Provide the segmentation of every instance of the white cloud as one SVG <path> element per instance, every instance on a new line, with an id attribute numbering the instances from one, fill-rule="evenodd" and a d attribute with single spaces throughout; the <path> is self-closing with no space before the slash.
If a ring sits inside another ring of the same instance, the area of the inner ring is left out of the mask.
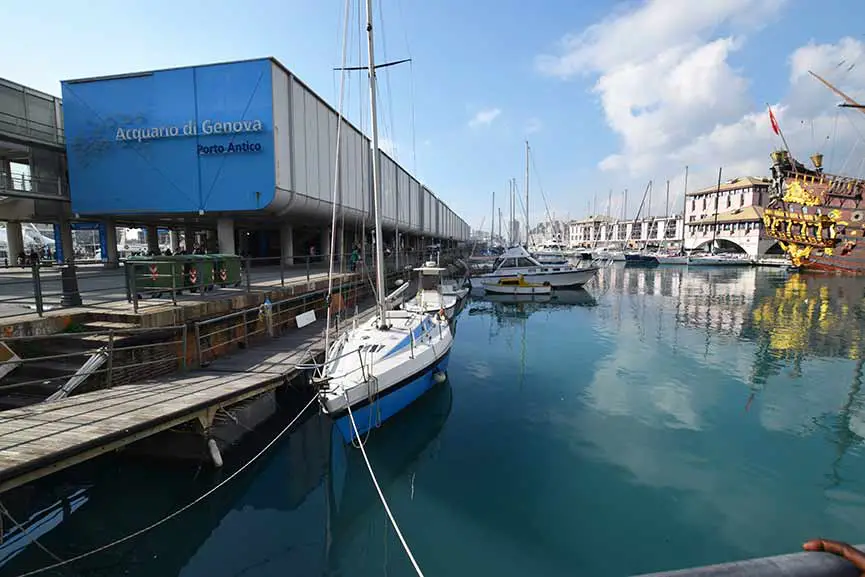
<path id="1" fill-rule="evenodd" d="M 478 111 L 475 115 L 469 122 L 468 125 L 471 128 L 476 128 L 490 125 L 502 112 L 500 108 L 489 108 Z"/>
<path id="2" fill-rule="evenodd" d="M 684 2 L 680 0 L 649 0 L 620 11 L 577 34 L 563 38 L 555 54 L 538 56 L 535 66 L 540 73 L 562 79 L 586 75 L 595 78 L 594 90 L 599 96 L 608 126 L 621 138 L 621 150 L 603 159 L 597 166 L 618 184 L 625 186 L 637 180 L 660 179 L 688 164 L 691 168 L 690 187 L 710 184 L 720 164 L 728 176 L 767 173 L 769 152 L 779 144 L 769 125 L 765 106 L 752 93 L 748 76 L 729 62 L 731 54 L 748 49 L 748 35 L 780 13 L 787 0 L 713 0 L 702 2 Z M 836 143 L 837 158 L 827 157 L 827 168 L 840 168 L 856 137 L 851 121 L 861 122 L 854 111 L 841 111 L 837 124 L 835 103 L 840 100 L 808 74 L 808 70 L 824 73 L 855 97 L 865 92 L 865 45 L 854 38 L 843 38 L 833 44 L 808 44 L 795 51 L 790 58 L 788 93 L 773 108 L 794 154 L 804 158 L 819 148 L 829 155 L 827 136 Z M 843 168 L 854 172 L 860 167 L 848 165 Z"/>

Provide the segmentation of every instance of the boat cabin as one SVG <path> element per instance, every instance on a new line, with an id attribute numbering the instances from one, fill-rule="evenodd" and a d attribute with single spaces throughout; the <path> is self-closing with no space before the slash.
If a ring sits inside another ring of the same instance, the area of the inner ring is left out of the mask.
<path id="1" fill-rule="evenodd" d="M 496 259 L 492 269 L 496 272 L 505 272 L 509 270 L 521 270 L 531 272 L 540 270 L 550 272 L 568 271 L 568 267 L 565 263 L 560 266 L 546 266 L 542 264 L 528 253 L 523 247 L 512 247 Z"/>
<path id="2" fill-rule="evenodd" d="M 443 276 L 447 269 L 443 267 L 438 267 L 434 261 L 427 261 L 424 266 L 413 269 L 419 273 L 418 285 L 418 291 L 438 291 Z"/>

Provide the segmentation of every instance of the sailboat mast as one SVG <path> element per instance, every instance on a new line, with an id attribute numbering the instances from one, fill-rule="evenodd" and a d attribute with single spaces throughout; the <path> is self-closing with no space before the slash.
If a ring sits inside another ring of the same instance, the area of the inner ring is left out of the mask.
<path id="1" fill-rule="evenodd" d="M 368 67 L 372 142 L 373 156 L 372 160 L 373 198 L 375 217 L 376 267 L 376 280 L 378 301 L 377 305 L 381 328 L 387 328 L 383 238 L 382 229 L 380 187 L 380 156 L 378 134 L 376 99 L 376 75 L 374 53 L 373 20 L 372 0 L 366 0 L 367 31 L 368 47 Z"/>
<path id="2" fill-rule="evenodd" d="M 711 254 L 715 254 L 715 247 L 717 232 L 718 221 L 719 201 L 721 189 L 722 173 L 722 167 L 719 167 L 717 186 L 715 197 L 714 210 L 714 218 L 712 240 L 710 250 Z"/>
<path id="3" fill-rule="evenodd" d="M 528 248 L 530 241 L 529 202 L 529 174 L 530 150 L 528 141 L 525 141 L 525 148 L 526 166 L 525 171 L 525 201 L 526 223 L 526 247 Z"/>
<path id="4" fill-rule="evenodd" d="M 343 108 L 345 88 L 345 71 L 340 71 L 340 80 L 337 127 L 337 143 L 335 155 L 334 174 L 334 184 L 332 200 L 331 231 L 330 247 L 328 251 L 329 261 L 327 299 L 329 304 L 333 291 L 334 261 L 334 250 L 336 242 L 337 208 L 341 195 L 341 178 L 340 167 L 341 159 L 340 154 L 341 150 L 343 115 Z M 349 11 L 350 3 L 346 3 L 344 18 L 342 49 L 342 66 L 344 69 L 347 56 Z M 325 344 L 325 366 L 327 366 L 328 356 L 330 345 L 330 331 L 332 312 L 332 307 L 328 306 L 326 317 Z M 339 246 L 343 246 L 341 238 Z"/>
<path id="5" fill-rule="evenodd" d="M 685 170 L 684 181 L 683 202 L 682 223 L 683 221 L 682 230 L 682 235 L 681 254 L 685 254 L 685 243 L 687 220 L 686 222 L 687 202 L 688 179 L 689 173 L 689 166 L 686 165 Z"/>
<path id="6" fill-rule="evenodd" d="M 514 201 L 514 192 L 513 179 L 509 179 L 509 210 L 508 231 L 509 247 L 511 247 L 515 244 L 514 233 L 513 221 Z"/>
<path id="7" fill-rule="evenodd" d="M 493 190 L 492 195 L 492 216 L 490 232 L 490 248 L 492 248 L 494 240 L 495 222 L 495 193 Z"/>
<path id="8" fill-rule="evenodd" d="M 666 185 L 665 210 L 664 216 L 666 219 L 669 215 L 669 200 L 670 182 L 667 178 Z"/>

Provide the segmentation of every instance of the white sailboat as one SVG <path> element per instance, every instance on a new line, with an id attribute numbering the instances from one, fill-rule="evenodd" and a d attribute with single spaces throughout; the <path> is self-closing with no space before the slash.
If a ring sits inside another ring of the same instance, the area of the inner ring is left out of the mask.
<path id="1" fill-rule="evenodd" d="M 385 283 L 381 207 L 381 178 L 376 103 L 376 77 L 374 53 L 372 0 L 366 0 L 370 105 L 373 158 L 372 162 L 377 301 L 377 312 L 373 318 L 346 331 L 330 346 L 326 346 L 326 357 L 317 379 L 321 387 L 320 393 L 323 410 L 333 418 L 344 440 L 348 442 L 372 429 L 413 402 L 436 383 L 446 380 L 445 372 L 453 340 L 450 324 L 444 315 L 419 313 L 403 310 L 388 310 Z"/>

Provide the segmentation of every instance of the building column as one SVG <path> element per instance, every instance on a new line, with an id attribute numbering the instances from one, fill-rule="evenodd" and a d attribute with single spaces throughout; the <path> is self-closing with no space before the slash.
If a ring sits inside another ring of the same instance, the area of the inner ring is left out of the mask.
<path id="1" fill-rule="evenodd" d="M 146 230 L 146 241 L 149 254 L 159 254 L 158 227 L 154 225 L 148 225 L 145 230 Z"/>
<path id="2" fill-rule="evenodd" d="M 234 227 L 234 223 L 233 219 L 227 218 L 220 218 L 217 222 L 217 231 L 218 253 L 235 255 L 236 253 Z"/>
<path id="3" fill-rule="evenodd" d="M 217 231 L 212 229 L 207 229 L 205 232 L 204 253 L 213 253 L 219 251 L 219 243 Z"/>
<path id="4" fill-rule="evenodd" d="M 72 234 L 72 227 L 70 221 L 64 219 L 60 222 L 58 227 L 59 231 L 60 245 L 62 252 L 64 263 L 61 269 L 61 284 L 62 288 L 61 303 L 62 306 L 81 306 L 82 300 L 78 289 L 77 278 L 74 262 L 74 246 Z M 55 250 L 56 248 L 56 238 L 55 240 Z"/>
<path id="5" fill-rule="evenodd" d="M 173 253 L 177 253 L 179 250 L 179 236 L 176 230 L 172 229 L 169 229 L 169 247 Z"/>
<path id="6" fill-rule="evenodd" d="M 185 226 L 183 234 L 184 240 L 184 248 L 187 254 L 192 254 L 196 244 L 195 233 L 194 229 L 190 226 Z"/>
<path id="7" fill-rule="evenodd" d="M 0 189 L 7 188 L 11 190 L 14 189 L 14 185 L 11 172 L 11 161 L 5 158 L 0 160 L 0 173 L 3 173 L 0 176 Z"/>
<path id="8" fill-rule="evenodd" d="M 12 221 L 6 223 L 7 246 L 8 256 L 8 261 L 10 265 L 16 264 L 18 256 L 24 250 L 23 235 L 20 222 L 10 222 Z"/>
<path id="9" fill-rule="evenodd" d="M 294 255 L 295 257 L 294 235 L 293 226 L 285 222 L 280 229 L 280 238 L 281 254 L 284 264 L 289 265 L 295 264 Z"/>
<path id="10" fill-rule="evenodd" d="M 116 226 L 113 220 L 103 221 L 101 228 L 104 230 L 104 242 L 101 243 L 104 250 L 102 258 L 105 268 L 117 268 L 119 265 L 119 261 L 117 247 L 117 237 Z"/>

